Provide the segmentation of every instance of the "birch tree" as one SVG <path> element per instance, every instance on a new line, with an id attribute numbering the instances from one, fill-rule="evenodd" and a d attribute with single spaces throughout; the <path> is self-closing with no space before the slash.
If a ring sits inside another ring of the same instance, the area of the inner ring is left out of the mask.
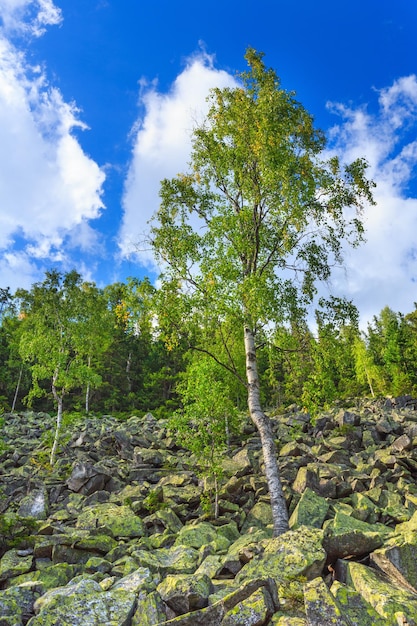
<path id="1" fill-rule="evenodd" d="M 258 357 L 258 339 L 274 326 L 303 316 L 316 291 L 316 281 L 329 279 L 333 263 L 342 263 L 343 246 L 347 243 L 358 245 L 363 235 L 361 213 L 366 203 L 372 202 L 372 183 L 366 179 L 366 163 L 362 158 L 343 166 L 336 156 L 327 159 L 322 155 L 326 144 L 323 133 L 315 129 L 312 117 L 296 99 L 294 93 L 283 90 L 275 70 L 266 68 L 261 54 L 249 48 L 245 57 L 250 69 L 238 76 L 240 83 L 236 88 L 212 89 L 209 98 L 210 108 L 205 120 L 193 130 L 191 162 L 187 172 L 161 182 L 161 203 L 152 228 L 152 244 L 161 268 L 161 294 L 165 296 L 160 315 L 173 332 L 188 336 L 189 345 L 209 355 L 235 374 L 245 387 L 250 416 L 260 435 L 266 476 L 271 500 L 274 534 L 278 535 L 288 530 L 288 515 L 277 463 L 277 454 L 271 422 L 262 407 Z M 226 358 L 220 358 L 208 337 L 198 331 L 205 326 L 220 329 L 226 323 L 240 329 L 245 352 L 246 370 L 242 375 L 228 354 L 226 332 L 224 336 Z"/>
<path id="2" fill-rule="evenodd" d="M 30 291 L 19 290 L 16 294 L 20 301 L 22 322 L 19 351 L 23 360 L 30 365 L 32 376 L 32 386 L 28 396 L 29 405 L 36 397 L 48 395 L 48 385 L 57 409 L 56 428 L 50 458 L 50 464 L 54 465 L 58 447 L 63 415 L 64 397 L 73 389 L 85 386 L 92 382 L 99 383 L 98 379 L 91 366 L 91 347 L 87 337 L 89 331 L 85 321 L 89 319 L 91 328 L 91 309 L 90 302 L 82 288 L 83 283 L 80 275 L 75 270 L 62 276 L 58 271 L 48 271 L 44 282 L 34 284 Z M 99 340 L 96 332 L 95 339 Z"/>

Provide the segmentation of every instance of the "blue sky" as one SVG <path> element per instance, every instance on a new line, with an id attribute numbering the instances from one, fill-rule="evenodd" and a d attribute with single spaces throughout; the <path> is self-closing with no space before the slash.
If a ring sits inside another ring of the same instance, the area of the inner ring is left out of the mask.
<path id="1" fill-rule="evenodd" d="M 156 275 L 151 255 L 137 246 L 158 203 L 159 180 L 185 170 L 189 155 L 189 134 L 194 122 L 204 115 L 206 94 L 212 86 L 234 85 L 236 71 L 245 69 L 244 52 L 249 45 L 265 53 L 265 63 L 276 70 L 285 89 L 293 90 L 328 136 L 331 148 L 347 161 L 361 155 L 369 159 L 371 175 L 377 183 L 377 206 L 366 211 L 367 244 L 346 254 L 346 270 L 335 272 L 331 292 L 353 298 L 365 320 L 388 305 L 396 311 L 410 312 L 417 297 L 417 46 L 417 3 L 413 0 L 351 0 L 347 2 L 296 0 L 213 0 L 209 3 L 132 0 L 0 0 L 0 286 L 28 287 L 53 266 L 66 272 L 74 267 L 101 286 L 131 276 Z"/>

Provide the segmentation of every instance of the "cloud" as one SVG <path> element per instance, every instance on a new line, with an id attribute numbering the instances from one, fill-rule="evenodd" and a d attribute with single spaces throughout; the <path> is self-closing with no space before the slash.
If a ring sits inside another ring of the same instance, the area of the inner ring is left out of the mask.
<path id="1" fill-rule="evenodd" d="M 225 71 L 214 69 L 213 58 L 202 53 L 188 59 L 185 68 L 177 77 L 168 93 L 164 94 L 159 92 L 156 84 L 148 85 L 142 81 L 141 86 L 140 102 L 143 112 L 132 132 L 133 140 L 132 157 L 124 189 L 123 202 L 124 215 L 119 235 L 119 247 L 123 257 L 135 256 L 144 266 L 152 267 L 152 254 L 140 245 L 148 228 L 148 221 L 158 208 L 160 181 L 164 178 L 170 178 L 187 168 L 191 147 L 190 137 L 194 125 L 203 119 L 208 107 L 206 100 L 211 88 L 237 85 L 235 79 Z"/>
<path id="2" fill-rule="evenodd" d="M 376 183 L 375 197 L 376 205 L 365 210 L 364 219 L 367 243 L 347 255 L 347 273 L 338 273 L 334 284 L 337 291 L 342 292 L 353 298 L 361 313 L 364 320 L 369 320 L 385 306 L 390 306 L 394 311 L 411 312 L 417 297 L 415 287 L 417 280 L 416 236 L 417 230 L 417 200 L 414 180 L 417 163 L 417 142 L 414 138 L 417 121 L 417 77 L 413 75 L 397 79 L 391 86 L 379 90 L 377 108 L 372 112 L 364 107 L 357 108 L 331 104 L 331 109 L 341 117 L 341 122 L 332 128 L 329 134 L 331 148 L 340 154 L 345 162 L 361 156 L 367 158 L 369 165 L 369 175 Z"/>
<path id="3" fill-rule="evenodd" d="M 65 102 L 60 91 L 49 84 L 45 70 L 29 64 L 22 49 L 18 49 L 5 35 L 7 29 L 22 30 L 30 27 L 32 34 L 40 34 L 41 26 L 59 23 L 59 12 L 49 0 L 31 2 L 20 0 L 4 0 L 0 12 L 4 26 L 0 32 L 0 252 L 3 256 L 3 267 L 6 275 L 7 260 L 19 241 L 19 260 L 25 253 L 28 258 L 51 262 L 65 262 L 69 250 L 78 239 L 82 249 L 86 235 L 88 221 L 99 217 L 103 208 L 102 191 L 105 175 L 96 162 L 86 155 L 74 134 L 74 130 L 88 128 L 80 119 L 78 110 L 74 103 Z M 34 267 L 30 261 L 26 267 Z M 14 285 L 19 277 L 15 276 Z"/>
<path id="4" fill-rule="evenodd" d="M 60 24 L 62 20 L 61 10 L 55 6 L 52 0 L 2 0 L 0 8 L 0 17 L 2 21 L 3 32 L 9 36 L 18 35 L 30 35 L 38 37 L 45 33 L 46 26 L 56 25 Z"/>

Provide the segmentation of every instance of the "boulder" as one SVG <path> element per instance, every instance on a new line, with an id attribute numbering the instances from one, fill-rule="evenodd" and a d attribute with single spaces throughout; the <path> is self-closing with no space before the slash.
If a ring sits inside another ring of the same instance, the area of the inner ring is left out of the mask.
<path id="1" fill-rule="evenodd" d="M 48 494 L 46 488 L 43 488 L 34 490 L 20 501 L 18 512 L 19 517 L 24 518 L 32 518 L 40 520 L 44 520 L 47 518 L 49 510 Z"/>
<path id="2" fill-rule="evenodd" d="M 263 541 L 264 551 L 260 554 L 254 556 L 240 571 L 235 578 L 238 585 L 246 580 L 269 577 L 279 583 L 302 576 L 308 579 L 315 578 L 321 574 L 326 560 L 326 553 L 322 546 L 323 536 L 323 530 L 303 526 L 295 530 L 291 530 L 276 538 Z"/>
<path id="3" fill-rule="evenodd" d="M 349 556 L 363 556 L 382 546 L 384 539 L 389 535 L 391 530 L 380 524 L 372 525 L 356 519 L 352 516 L 339 511 L 326 527 L 323 542 L 323 546 L 328 556 L 329 561 L 334 561 L 338 558 L 343 558 Z"/>
<path id="4" fill-rule="evenodd" d="M 195 524 L 188 524 L 180 529 L 177 534 L 174 545 L 177 546 L 181 545 L 196 548 L 200 548 L 205 545 L 211 544 L 215 551 L 227 550 L 231 542 L 213 526 L 206 522 L 202 522 Z"/>
<path id="5" fill-rule="evenodd" d="M 94 492 L 103 490 L 108 482 L 110 481 L 111 476 L 105 473 L 99 468 L 87 463 L 77 463 L 73 469 L 71 475 L 67 481 L 67 485 L 70 490 L 87 496 L 94 493 Z"/>
<path id="6" fill-rule="evenodd" d="M 91 530 L 99 528 L 107 530 L 113 537 L 142 537 L 145 533 L 144 525 L 141 519 L 133 513 L 129 506 L 119 506 L 112 503 L 104 503 L 86 508 L 78 517 L 76 525 L 78 528 Z"/>
<path id="7" fill-rule="evenodd" d="M 166 576 L 162 582 L 158 585 L 157 590 L 164 602 L 178 615 L 190 612 L 207 606 L 209 596 L 212 591 L 212 584 L 210 578 L 206 575 L 193 575 L 178 574 Z"/>
<path id="8" fill-rule="evenodd" d="M 62 626 L 102 626 L 106 624 L 128 624 L 134 613 L 137 598 L 133 592 L 122 589 L 103 591 L 98 583 L 90 579 L 84 579 L 77 583 L 48 591 L 35 602 L 35 616 L 29 620 L 28 626 L 44 626 L 55 624 Z"/>
<path id="9" fill-rule="evenodd" d="M 274 604 L 270 594 L 266 587 L 262 586 L 247 598 L 238 603 L 231 609 L 227 611 L 221 622 L 221 626 L 239 626 L 243 624 L 246 626 L 261 626 L 268 623 L 275 610 Z"/>
<path id="10" fill-rule="evenodd" d="M 290 528 L 293 530 L 303 525 L 312 527 L 321 528 L 326 517 L 329 508 L 329 504 L 326 499 L 316 494 L 314 491 L 307 487 L 302 494 L 301 497 L 294 510 L 289 521 Z"/>
<path id="11" fill-rule="evenodd" d="M 306 614 L 308 626 L 323 626 L 328 624 L 334 626 L 350 626 L 349 622 L 344 619 L 342 609 L 334 596 L 330 592 L 322 578 L 316 578 L 305 585 L 304 596 Z"/>
<path id="12" fill-rule="evenodd" d="M 404 588 L 391 583 L 389 579 L 383 574 L 371 568 L 359 563 L 350 562 L 347 567 L 347 581 L 374 608 L 379 615 L 387 620 L 387 624 L 407 623 L 411 626 L 417 625 L 415 619 L 417 615 L 417 595 Z M 406 621 L 400 622 L 398 619 L 403 616 Z"/>
<path id="13" fill-rule="evenodd" d="M 4 581 L 8 579 L 30 571 L 33 565 L 33 550 L 29 551 L 27 555 L 25 550 L 23 554 L 18 549 L 13 549 L 6 552 L 2 557 L 0 561 L 0 582 Z"/>
<path id="14" fill-rule="evenodd" d="M 375 610 L 362 596 L 362 595 L 353 589 L 335 580 L 329 589 L 335 598 L 339 608 L 341 609 L 343 615 L 349 620 L 348 625 L 352 624 L 360 626 L 387 626 L 385 619 L 380 616 Z"/>

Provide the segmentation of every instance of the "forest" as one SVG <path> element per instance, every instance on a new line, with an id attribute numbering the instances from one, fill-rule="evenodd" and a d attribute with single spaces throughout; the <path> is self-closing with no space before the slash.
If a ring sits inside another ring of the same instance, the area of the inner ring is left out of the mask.
<path id="1" fill-rule="evenodd" d="M 100 289 L 74 271 L 64 274 L 52 270 L 29 290 L 18 289 L 13 295 L 8 288 L 0 288 L 0 412 L 19 411 L 28 406 L 38 411 L 53 412 L 58 395 L 63 397 L 65 411 L 98 414 L 109 413 L 118 415 L 151 411 L 154 415 L 167 417 L 186 403 L 193 403 L 192 389 L 205 396 L 209 388 L 218 387 L 215 395 L 229 405 L 230 412 L 247 410 L 245 388 L 236 377 L 193 347 L 185 333 L 181 340 L 174 341 L 156 315 L 158 291 L 149 281 L 132 279 Z M 310 329 L 306 319 L 291 325 L 277 326 L 263 337 L 258 353 L 264 406 L 273 411 L 295 403 L 313 415 L 337 399 L 365 396 L 417 394 L 417 309 L 405 315 L 386 307 L 368 324 L 366 332 L 359 329 L 359 313 L 353 303 L 333 299 L 316 308 L 314 331 Z M 243 380 L 245 363 L 241 329 L 230 328 L 228 332 L 235 363 Z M 198 388 L 198 380 L 204 378 L 207 389 Z M 212 342 L 223 340 L 219 331 L 219 337 L 212 336 Z"/>

